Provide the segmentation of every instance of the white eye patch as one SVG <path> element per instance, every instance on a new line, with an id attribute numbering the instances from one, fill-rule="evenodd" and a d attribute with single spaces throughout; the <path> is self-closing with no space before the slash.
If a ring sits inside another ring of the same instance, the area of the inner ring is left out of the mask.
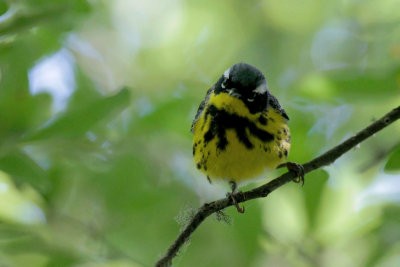
<path id="1" fill-rule="evenodd" d="M 268 88 L 267 83 L 265 82 L 263 83 L 257 87 L 254 91 L 256 93 L 262 94 L 266 92 Z"/>
<path id="2" fill-rule="evenodd" d="M 223 75 L 225 79 L 229 79 L 230 73 L 230 68 L 226 70 Z"/>
<path id="3" fill-rule="evenodd" d="M 224 79 L 225 79 L 221 85 L 222 88 L 225 88 L 226 87 L 225 83 L 227 79 L 228 81 L 230 74 L 230 68 L 226 70 L 223 75 Z"/>

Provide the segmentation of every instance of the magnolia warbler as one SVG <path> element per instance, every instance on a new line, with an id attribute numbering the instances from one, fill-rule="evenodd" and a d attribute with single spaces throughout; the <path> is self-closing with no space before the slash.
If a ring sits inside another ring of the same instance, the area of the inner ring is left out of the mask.
<path id="1" fill-rule="evenodd" d="M 195 163 L 198 169 L 205 173 L 210 183 L 215 179 L 222 179 L 229 182 L 232 190 L 230 196 L 238 211 L 243 213 L 244 209 L 239 207 L 233 195 L 237 187 L 237 183 L 247 179 L 251 179 L 263 173 L 264 169 L 273 169 L 284 166 L 296 173 L 297 177 L 294 181 L 304 183 L 304 171 L 300 165 L 290 162 L 286 162 L 289 153 L 291 140 L 289 128 L 287 124 L 289 117 L 276 98 L 269 92 L 266 79 L 259 69 L 246 63 L 237 63 L 224 72 L 217 82 L 208 90 L 205 98 L 200 105 L 191 127 L 191 131 L 194 135 L 193 140 L 193 155 Z"/>

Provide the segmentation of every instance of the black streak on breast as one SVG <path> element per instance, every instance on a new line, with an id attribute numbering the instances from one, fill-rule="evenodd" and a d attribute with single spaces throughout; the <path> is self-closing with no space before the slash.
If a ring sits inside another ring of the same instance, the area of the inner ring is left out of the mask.
<path id="1" fill-rule="evenodd" d="M 257 127 L 255 124 L 245 117 L 240 116 L 236 114 L 231 114 L 224 110 L 219 109 L 213 105 L 210 105 L 205 112 L 205 120 L 207 120 L 208 116 L 211 116 L 210 125 L 209 130 L 205 133 L 204 138 L 205 144 L 218 137 L 217 148 L 221 150 L 225 149 L 228 143 L 226 136 L 226 130 L 231 129 L 235 131 L 239 141 L 249 149 L 255 148 L 254 145 L 249 140 L 247 132 L 264 142 L 272 141 L 274 139 L 272 134 Z"/>
<path id="2" fill-rule="evenodd" d="M 259 122 L 263 125 L 267 125 L 267 120 L 264 116 L 260 115 L 258 119 Z"/>

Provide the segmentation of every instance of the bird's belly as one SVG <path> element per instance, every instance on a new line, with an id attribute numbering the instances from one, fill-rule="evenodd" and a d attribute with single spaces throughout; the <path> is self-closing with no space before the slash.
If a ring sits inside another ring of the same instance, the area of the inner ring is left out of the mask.
<path id="1" fill-rule="evenodd" d="M 228 142 L 223 150 L 218 149 L 218 136 L 206 143 L 202 138 L 194 139 L 194 159 L 199 169 L 212 179 L 222 179 L 232 181 L 240 181 L 254 178 L 263 173 L 265 169 L 274 169 L 286 160 L 290 147 L 290 139 L 273 132 L 274 140 L 263 141 L 258 138 L 247 133 L 248 139 L 252 145 L 251 149 L 239 140 L 237 132 L 233 129 L 227 129 L 225 135 Z M 286 136 L 289 136 L 288 128 L 284 124 Z"/>

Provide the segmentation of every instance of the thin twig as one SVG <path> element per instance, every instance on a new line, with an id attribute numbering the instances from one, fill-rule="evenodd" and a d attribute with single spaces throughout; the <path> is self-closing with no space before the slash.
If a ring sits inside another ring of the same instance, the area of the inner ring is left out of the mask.
<path id="1" fill-rule="evenodd" d="M 400 118 L 400 106 L 399 106 L 353 136 L 316 158 L 308 162 L 303 165 L 305 173 L 308 173 L 317 169 L 323 166 L 329 165 L 351 149 L 363 141 L 381 130 Z M 204 220 L 211 214 L 233 205 L 232 199 L 230 196 L 222 199 L 205 204 L 199 208 L 198 212 L 194 216 L 186 227 L 169 248 L 165 255 L 156 263 L 156 266 L 162 267 L 171 265 L 173 259 L 177 254 L 181 246 L 188 240 L 191 235 Z M 244 192 L 240 192 L 233 194 L 238 204 L 252 199 L 266 197 L 273 191 L 283 185 L 293 180 L 296 176 L 294 172 L 287 172 L 279 177 L 257 188 Z"/>

